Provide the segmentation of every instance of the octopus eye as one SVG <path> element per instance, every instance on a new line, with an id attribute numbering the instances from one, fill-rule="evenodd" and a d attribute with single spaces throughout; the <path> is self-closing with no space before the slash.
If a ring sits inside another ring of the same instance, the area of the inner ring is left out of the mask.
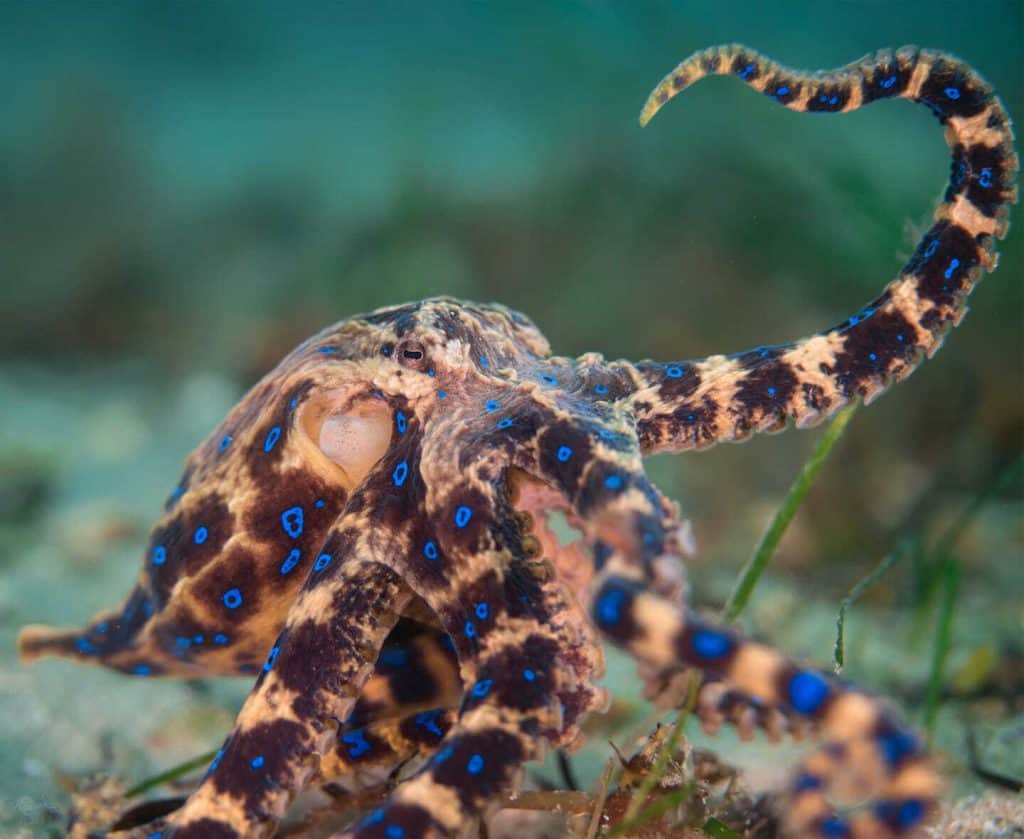
<path id="1" fill-rule="evenodd" d="M 344 483 L 350 487 L 360 483 L 387 450 L 390 444 L 394 422 L 391 409 L 381 398 L 366 398 L 342 405 L 328 401 L 311 406 L 304 419 L 308 436 L 322 454 L 342 470 Z"/>
<path id="2" fill-rule="evenodd" d="M 418 368 L 424 363 L 425 355 L 424 347 L 417 342 L 411 341 L 401 343 L 396 352 L 396 356 L 400 364 L 407 367 Z"/>

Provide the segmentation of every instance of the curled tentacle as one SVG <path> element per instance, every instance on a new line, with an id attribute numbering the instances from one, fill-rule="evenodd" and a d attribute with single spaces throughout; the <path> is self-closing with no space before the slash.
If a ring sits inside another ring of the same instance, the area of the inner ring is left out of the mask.
<path id="1" fill-rule="evenodd" d="M 657 86 L 641 112 L 644 125 L 669 99 L 707 75 L 732 75 L 794 111 L 846 112 L 881 99 L 906 98 L 929 107 L 944 126 L 952 157 L 951 178 L 931 225 L 910 260 L 875 300 L 834 328 L 794 343 L 691 361 L 663 363 L 643 362 L 635 366 L 636 391 L 622 397 L 637 416 L 637 430 L 645 453 L 703 448 L 720 442 L 743 440 L 755 432 L 778 430 L 790 422 L 802 427 L 817 423 L 857 397 L 869 403 L 892 383 L 903 379 L 938 349 L 946 332 L 960 321 L 967 309 L 967 296 L 983 274 L 996 268 L 995 241 L 1007 234 L 1009 205 L 1017 199 L 1015 179 L 1018 165 L 1010 120 L 998 97 L 972 68 L 948 56 L 911 47 L 877 53 L 838 71 L 810 74 L 787 69 L 744 47 L 734 45 L 703 50 L 684 61 Z"/>

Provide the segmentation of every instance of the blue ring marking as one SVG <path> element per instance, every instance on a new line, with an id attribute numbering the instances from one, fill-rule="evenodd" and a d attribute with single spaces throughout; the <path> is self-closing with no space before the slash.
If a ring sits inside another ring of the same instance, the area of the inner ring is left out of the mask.
<path id="1" fill-rule="evenodd" d="M 439 765 L 450 759 L 455 749 L 450 745 L 449 745 L 436 752 L 433 761 L 435 765 Z"/>
<path id="2" fill-rule="evenodd" d="M 108 628 L 108 624 L 106 620 L 98 624 L 94 627 L 95 631 L 102 634 L 106 632 Z"/>
<path id="3" fill-rule="evenodd" d="M 465 527 L 471 519 L 473 513 L 470 507 L 463 505 L 458 507 L 455 513 L 454 518 L 455 525 L 460 529 Z"/>
<path id="4" fill-rule="evenodd" d="M 614 474 L 606 477 L 604 481 L 604 485 L 607 489 L 614 490 L 620 489 L 622 485 L 622 478 L 618 475 Z"/>
<path id="5" fill-rule="evenodd" d="M 954 101 L 958 100 L 962 94 L 959 89 L 951 86 L 944 89 L 944 94 L 950 99 Z"/>
<path id="6" fill-rule="evenodd" d="M 873 352 L 869 353 L 869 358 L 872 362 L 876 362 L 878 359 L 877 354 Z"/>
<path id="7" fill-rule="evenodd" d="M 702 629 L 695 631 L 691 638 L 691 647 L 696 654 L 704 659 L 717 659 L 731 652 L 735 645 L 733 639 L 724 633 L 708 629 Z"/>
<path id="8" fill-rule="evenodd" d="M 891 89 L 897 81 L 897 76 L 891 76 L 881 82 L 881 86 L 886 89 Z"/>
<path id="9" fill-rule="evenodd" d="M 850 835 L 849 826 L 846 820 L 836 816 L 831 816 L 821 821 L 822 836 L 826 839 L 847 839 Z"/>
<path id="10" fill-rule="evenodd" d="M 176 640 L 177 645 L 182 648 L 187 648 L 191 646 L 191 641 L 188 637 L 180 636 Z"/>
<path id="11" fill-rule="evenodd" d="M 479 358 L 481 365 L 485 368 L 489 367 L 490 365 L 488 359 L 484 356 L 482 354 Z"/>
<path id="12" fill-rule="evenodd" d="M 133 670 L 133 674 L 137 676 L 146 676 L 151 674 L 152 670 L 149 666 L 141 664 L 135 666 Z"/>
<path id="13" fill-rule="evenodd" d="M 443 732 L 437 723 L 440 712 L 436 710 L 418 713 L 414 719 L 414 724 L 418 727 L 422 727 L 439 737 L 443 736 Z"/>
<path id="14" fill-rule="evenodd" d="M 477 682 L 472 689 L 472 694 L 474 697 L 481 698 L 485 697 L 489 692 L 493 684 L 493 679 L 484 679 Z"/>
<path id="15" fill-rule="evenodd" d="M 321 553 L 318 557 L 313 567 L 313 571 L 321 571 L 329 565 L 332 559 L 332 555 L 328 553 Z"/>
<path id="16" fill-rule="evenodd" d="M 895 769 L 905 757 L 914 755 L 918 750 L 918 745 L 915 737 L 906 731 L 895 730 L 882 735 L 878 739 L 879 747 L 888 766 Z"/>
<path id="17" fill-rule="evenodd" d="M 947 268 L 944 273 L 944 277 L 948 280 L 951 279 L 955 271 L 960 265 L 960 260 L 957 258 L 952 258 Z"/>
<path id="18" fill-rule="evenodd" d="M 776 390 L 774 387 L 770 387 L 766 389 L 769 396 L 774 397 L 776 394 Z"/>
<path id="19" fill-rule="evenodd" d="M 474 610 L 477 618 L 484 621 L 488 616 L 489 612 L 489 608 L 487 602 L 482 602 L 477 604 Z"/>
<path id="20" fill-rule="evenodd" d="M 440 400 L 446 399 L 447 395 L 445 391 L 444 390 L 440 390 L 437 394 L 438 399 L 442 399 Z"/>
<path id="21" fill-rule="evenodd" d="M 432 540 L 428 540 L 423 547 L 423 553 L 429 560 L 436 560 L 438 557 L 438 550 L 435 544 Z"/>
<path id="22" fill-rule="evenodd" d="M 539 378 L 544 382 L 555 386 L 558 382 L 556 377 L 550 374 L 546 373 L 540 373 Z"/>
<path id="23" fill-rule="evenodd" d="M 386 839 L 404 839 L 405 833 L 404 828 L 398 825 L 388 825 L 385 829 L 385 835 Z"/>
<path id="24" fill-rule="evenodd" d="M 399 433 L 404 434 L 407 429 L 407 419 L 405 415 L 401 410 L 396 413 L 396 427 Z"/>
<path id="25" fill-rule="evenodd" d="M 491 399 L 486 402 L 484 407 L 487 412 L 493 412 L 497 410 L 501 406 L 495 399 Z"/>
<path id="26" fill-rule="evenodd" d="M 147 839 L 162 839 L 163 835 L 163 831 L 157 831 L 147 835 Z"/>
<path id="27" fill-rule="evenodd" d="M 219 450 L 222 452 L 226 450 L 230 445 L 233 439 L 230 434 L 226 434 L 220 442 L 219 446 Z"/>
<path id="28" fill-rule="evenodd" d="M 384 818 L 384 813 L 382 808 L 378 808 L 363 820 L 365 824 L 370 825 L 380 823 Z"/>
<path id="29" fill-rule="evenodd" d="M 476 629 L 473 623 L 467 620 L 464 625 L 464 631 L 465 635 L 469 638 L 474 638 L 476 635 Z"/>
<path id="30" fill-rule="evenodd" d="M 232 588 L 225 592 L 222 597 L 223 604 L 230 609 L 236 609 L 242 604 L 243 600 L 242 594 L 238 588 Z"/>
<path id="31" fill-rule="evenodd" d="M 267 434 L 263 445 L 264 452 L 269 453 L 277 443 L 281 434 L 281 430 L 280 426 L 273 426 Z"/>
<path id="32" fill-rule="evenodd" d="M 821 778 L 815 775 L 808 773 L 803 773 L 794 780 L 792 787 L 792 794 L 796 795 L 802 792 L 821 789 L 823 786 L 823 782 Z"/>
<path id="33" fill-rule="evenodd" d="M 665 374 L 670 378 L 677 379 L 682 377 L 684 374 L 683 368 L 678 365 L 671 365 L 665 369 Z"/>
<path id="34" fill-rule="evenodd" d="M 299 396 L 293 396 L 289 402 L 289 408 L 293 410 L 293 409 L 297 407 L 299 400 Z"/>
<path id="35" fill-rule="evenodd" d="M 395 486 L 400 487 L 403 485 L 408 475 L 409 468 L 406 460 L 402 460 L 394 469 L 392 476 Z"/>
<path id="36" fill-rule="evenodd" d="M 279 645 L 275 645 L 271 649 L 265 662 L 262 668 L 264 672 L 268 672 L 272 669 L 280 651 Z"/>
<path id="37" fill-rule="evenodd" d="M 506 417 L 498 421 L 497 427 L 501 429 L 505 429 L 509 427 L 513 424 L 513 419 Z"/>
<path id="38" fill-rule="evenodd" d="M 773 95 L 775 97 L 787 95 L 790 91 L 790 87 L 783 85 L 777 89 Z"/>
<path id="39" fill-rule="evenodd" d="M 162 565 L 166 560 L 166 549 L 163 545 L 159 545 L 154 548 L 152 558 L 153 565 Z"/>
<path id="40" fill-rule="evenodd" d="M 432 368 L 427 370 L 427 372 L 429 376 L 434 377 L 436 376 L 436 371 Z"/>
<path id="41" fill-rule="evenodd" d="M 749 64 L 744 67 L 744 69 L 738 74 L 741 79 L 747 79 L 753 72 L 755 68 L 755 64 Z"/>
<path id="42" fill-rule="evenodd" d="M 616 433 L 610 430 L 605 428 L 601 428 L 598 432 L 599 437 L 607 440 L 616 438 Z"/>
<path id="43" fill-rule="evenodd" d="M 831 693 L 831 689 L 827 681 L 818 673 L 811 671 L 802 671 L 797 673 L 791 678 L 787 687 L 787 692 L 790 703 L 794 709 L 803 714 L 810 715 L 818 711 Z"/>
<path id="44" fill-rule="evenodd" d="M 526 681 L 532 682 L 536 679 L 536 675 L 535 671 L 529 668 L 523 669 L 523 676 Z"/>
<path id="45" fill-rule="evenodd" d="M 218 633 L 214 636 L 213 640 L 216 645 L 226 645 L 228 642 L 228 636 L 223 633 Z"/>
<path id="46" fill-rule="evenodd" d="M 925 816 L 925 807 L 921 801 L 914 799 L 908 799 L 902 804 L 899 811 L 898 819 L 898 823 L 901 829 L 907 829 L 918 823 Z"/>
<path id="47" fill-rule="evenodd" d="M 299 548 L 293 548 L 289 553 L 280 566 L 280 574 L 285 575 L 294 569 L 299 562 L 301 554 Z"/>
<path id="48" fill-rule="evenodd" d="M 250 760 L 250 765 L 253 769 L 257 769 L 263 766 L 265 761 L 263 755 L 259 755 Z"/>
<path id="49" fill-rule="evenodd" d="M 296 506 L 286 510 L 281 513 L 281 520 L 282 526 L 286 534 L 293 539 L 297 538 L 302 534 L 304 526 L 304 514 L 302 506 Z"/>
<path id="50" fill-rule="evenodd" d="M 466 767 L 467 772 L 472 775 L 478 775 L 483 771 L 485 764 L 484 758 L 479 754 L 473 754 L 467 762 Z"/>
<path id="51" fill-rule="evenodd" d="M 608 386 L 605 384 L 597 384 L 594 388 L 595 393 L 599 395 L 604 395 L 608 393 Z"/>
<path id="52" fill-rule="evenodd" d="M 193 538 L 193 540 L 196 545 L 201 545 L 208 539 L 208 530 L 206 526 L 202 525 L 196 529 Z"/>
<path id="53" fill-rule="evenodd" d="M 391 352 L 391 348 L 387 346 L 383 346 L 382 351 L 383 355 L 388 356 L 390 356 Z"/>
<path id="54" fill-rule="evenodd" d="M 322 499 L 317 499 L 314 506 L 318 509 L 322 509 L 325 505 L 325 501 L 321 498 Z"/>
<path id="55" fill-rule="evenodd" d="M 204 643 L 205 637 L 201 634 L 197 634 L 193 636 L 193 643 L 200 644 Z"/>
<path id="56" fill-rule="evenodd" d="M 622 616 L 622 607 L 626 599 L 626 593 L 620 589 L 611 589 L 603 594 L 598 600 L 597 605 L 597 612 L 599 621 L 603 624 L 609 625 L 613 625 L 619 622 Z"/>
<path id="57" fill-rule="evenodd" d="M 372 746 L 365 738 L 364 730 L 359 730 L 348 732 L 341 737 L 342 741 L 352 747 L 347 751 L 350 757 L 357 758 L 371 750 Z"/>
<path id="58" fill-rule="evenodd" d="M 990 168 L 983 168 L 980 173 L 978 180 L 979 185 L 985 188 L 990 188 L 992 181 L 992 173 Z"/>
<path id="59" fill-rule="evenodd" d="M 935 253 L 938 248 L 939 244 L 939 238 L 935 238 L 931 240 L 928 246 L 923 253 L 923 257 L 927 259 L 931 257 Z"/>
<path id="60" fill-rule="evenodd" d="M 88 640 L 84 638 L 79 638 L 76 642 L 76 647 L 81 653 L 89 655 L 94 654 L 98 652 L 98 648 Z"/>
<path id="61" fill-rule="evenodd" d="M 559 462 L 567 462 L 571 457 L 574 450 L 570 447 L 562 444 L 557 451 L 556 457 Z"/>
<path id="62" fill-rule="evenodd" d="M 151 616 L 153 614 L 154 608 L 152 603 L 148 601 L 144 601 L 142 605 L 143 614 L 147 617 Z"/>
<path id="63" fill-rule="evenodd" d="M 337 352 L 337 348 L 330 346 L 323 346 L 318 348 L 316 352 L 320 354 L 332 354 Z"/>

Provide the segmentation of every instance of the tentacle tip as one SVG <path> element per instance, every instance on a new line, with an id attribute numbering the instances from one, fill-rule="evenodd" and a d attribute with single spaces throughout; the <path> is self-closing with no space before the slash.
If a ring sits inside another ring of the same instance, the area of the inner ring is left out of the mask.
<path id="1" fill-rule="evenodd" d="M 41 624 L 27 625 L 20 631 L 17 637 L 16 644 L 19 660 L 24 664 L 30 664 L 42 658 L 64 654 L 64 648 L 69 645 L 72 633 L 66 630 L 60 630 Z"/>

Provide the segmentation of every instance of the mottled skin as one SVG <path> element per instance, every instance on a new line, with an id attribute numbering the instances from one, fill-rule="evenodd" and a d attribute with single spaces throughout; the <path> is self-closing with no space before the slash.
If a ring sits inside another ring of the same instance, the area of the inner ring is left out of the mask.
<path id="1" fill-rule="evenodd" d="M 885 836 L 916 832 L 935 806 L 940 781 L 918 744 L 879 700 L 695 615 L 687 607 L 681 564 L 685 546 L 678 511 L 645 477 L 643 455 L 705 447 L 793 424 L 812 426 L 854 399 L 871 400 L 937 350 L 945 333 L 962 318 L 971 286 L 996 263 L 993 245 L 1005 232 L 1017 165 L 1008 115 L 983 81 L 967 66 L 945 55 L 908 48 L 876 55 L 835 73 L 808 75 L 785 69 L 740 46 L 707 49 L 686 60 L 658 86 L 642 113 L 644 123 L 673 95 L 708 74 L 732 74 L 795 111 L 850 111 L 877 99 L 900 97 L 927 104 L 943 124 L 954 159 L 948 189 L 912 259 L 876 300 L 837 327 L 793 344 L 686 362 L 609 362 L 594 353 L 576 359 L 551 357 L 546 340 L 525 317 L 504 307 L 437 298 L 342 321 L 304 343 L 259 383 L 191 457 L 151 539 L 137 584 L 123 609 L 99 617 L 82 632 L 27 628 L 19 641 L 25 659 L 60 654 L 142 675 L 206 676 L 260 672 L 222 752 L 190 799 L 158 829 L 174 837 L 268 836 L 302 787 L 369 767 L 384 772 L 418 754 L 423 762 L 382 807 L 347 830 L 347 837 L 448 837 L 471 826 L 493 796 L 519 782 L 523 762 L 540 757 L 546 745 L 572 745 L 582 716 L 606 701 L 592 683 L 602 668 L 599 633 L 635 656 L 653 692 L 668 698 L 686 669 L 704 672 L 697 712 L 711 728 L 725 721 L 774 735 L 811 726 L 826 742 L 798 771 L 784 817 L 788 833 L 801 836 Z M 582 545 L 560 548 L 542 522 L 548 509 L 563 509 L 582 534 Z M 853 812 L 835 816 L 833 802 L 867 802 Z M 341 429 L 335 445 L 324 429 Z"/>

